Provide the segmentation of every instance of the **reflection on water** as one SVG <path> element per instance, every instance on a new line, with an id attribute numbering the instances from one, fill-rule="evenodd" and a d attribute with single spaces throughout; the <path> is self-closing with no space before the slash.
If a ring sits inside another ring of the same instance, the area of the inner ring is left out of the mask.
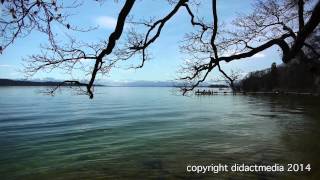
<path id="1" fill-rule="evenodd" d="M 299 96 L 234 96 L 228 95 L 185 97 L 173 95 L 168 88 L 101 88 L 94 99 L 90 100 L 84 96 L 70 96 L 66 93 L 55 97 L 44 96 L 35 92 L 36 88 L 0 88 L 0 169 L 1 179 L 105 179 L 125 179 L 134 177 L 138 179 L 186 179 L 190 178 L 207 179 L 214 177 L 234 177 L 238 179 L 283 177 L 300 179 L 306 177 L 316 179 L 320 177 L 320 146 L 318 142 L 320 137 L 320 100 L 314 97 Z M 311 163 L 312 171 L 301 173 L 239 173 L 203 174 L 199 175 L 187 173 L 186 166 L 190 164 L 210 165 L 219 163 L 231 164 L 235 163 L 260 164 Z"/>

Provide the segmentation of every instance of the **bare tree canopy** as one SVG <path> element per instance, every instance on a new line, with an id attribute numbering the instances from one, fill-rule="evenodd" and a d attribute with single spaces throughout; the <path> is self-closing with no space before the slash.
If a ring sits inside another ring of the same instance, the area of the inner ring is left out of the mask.
<path id="1" fill-rule="evenodd" d="M 189 21 L 193 27 L 193 32 L 186 32 L 181 51 L 186 54 L 186 60 L 180 71 L 180 80 L 184 82 L 183 94 L 192 90 L 207 78 L 212 70 L 216 69 L 233 83 L 234 79 L 226 74 L 219 63 L 248 58 L 273 46 L 278 46 L 282 53 L 282 59 L 284 63 L 289 63 L 298 56 L 308 63 L 319 64 L 319 50 L 307 41 L 312 37 L 319 37 L 314 35 L 320 21 L 320 0 L 256 0 L 251 14 L 241 15 L 231 24 L 221 26 L 217 9 L 217 1 L 177 0 L 167 0 L 173 7 L 166 15 L 159 19 L 137 20 L 128 17 L 136 1 L 132 0 L 125 1 L 118 15 L 116 27 L 106 40 L 92 44 L 79 44 L 76 39 L 71 38 L 68 44 L 60 44 L 55 41 L 51 28 L 52 23 L 57 23 L 68 29 L 86 31 L 91 29 L 80 29 L 67 23 L 68 14 L 62 14 L 61 10 L 68 8 L 75 8 L 82 4 L 75 1 L 70 7 L 63 7 L 63 0 L 36 0 L 32 1 L 26 0 L 1 0 L 3 11 L 0 19 L 1 45 L 0 50 L 4 51 L 17 38 L 26 36 L 33 30 L 38 30 L 48 35 L 50 44 L 42 49 L 40 54 L 33 55 L 27 60 L 26 71 L 32 74 L 45 69 L 63 68 L 70 70 L 83 61 L 90 60 L 95 62 L 89 73 L 90 77 L 86 86 L 86 91 L 90 98 L 93 98 L 93 86 L 98 73 L 108 73 L 117 62 L 129 60 L 134 56 L 141 56 L 141 63 L 134 68 L 142 68 L 150 56 L 148 51 L 150 46 L 161 37 L 161 33 L 169 21 L 181 11 L 187 12 Z M 205 18 L 198 17 L 195 7 L 202 3 L 210 3 L 212 16 Z M 133 26 L 128 31 L 124 31 L 125 23 L 129 23 Z M 307 51 L 317 55 L 316 58 L 307 56 Z M 124 43 L 117 43 L 122 36 Z"/>
<path id="2" fill-rule="evenodd" d="M 29 35 L 33 30 L 37 30 L 48 35 L 50 43 L 55 43 L 54 36 L 52 29 L 52 26 L 58 24 L 66 28 L 81 31 L 86 31 L 91 29 L 83 29 L 76 27 L 71 26 L 67 21 L 68 17 L 71 15 L 66 12 L 70 9 L 74 9 L 82 5 L 76 0 L 67 2 L 70 5 L 65 5 L 62 1 L 56 0 L 35 0 L 31 1 L 27 0 L 1 0 L 1 7 L 0 30 L 1 41 L 0 48 L 0 52 L 4 51 L 9 45 L 13 44 L 16 39 Z"/>

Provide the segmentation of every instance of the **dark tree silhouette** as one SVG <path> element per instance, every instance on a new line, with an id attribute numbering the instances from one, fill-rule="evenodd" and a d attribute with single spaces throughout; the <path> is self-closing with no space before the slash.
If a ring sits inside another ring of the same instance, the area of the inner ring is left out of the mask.
<path id="1" fill-rule="evenodd" d="M 272 63 L 270 71 L 270 88 L 272 89 L 276 87 L 278 83 L 278 75 L 279 77 L 276 63 Z"/>
<path id="2" fill-rule="evenodd" d="M 237 84 L 241 77 L 241 70 L 231 70 L 229 74 L 228 75 L 223 72 L 225 71 L 222 71 L 222 75 L 223 75 L 222 77 L 226 84 L 228 84 L 231 89 L 234 95 L 238 90 L 239 92 L 238 86 L 237 88 Z"/>
<path id="3" fill-rule="evenodd" d="M 298 93 L 296 92 L 311 93 L 318 93 L 320 92 L 317 86 L 316 82 L 318 78 L 310 69 L 309 65 L 304 63 L 298 64 L 294 64 L 278 66 L 276 69 L 276 76 L 274 76 L 275 70 L 274 66 L 271 68 L 260 71 L 253 72 L 248 75 L 240 81 L 239 85 L 242 90 L 246 92 L 258 92 L 256 91 L 265 92 L 293 92 Z"/>
<path id="4" fill-rule="evenodd" d="M 216 0 L 211 0 L 212 17 L 207 19 L 199 17 L 194 12 L 194 6 L 205 2 L 194 0 L 167 0 L 173 7 L 163 18 L 137 21 L 127 18 L 136 0 L 126 0 L 117 18 L 117 25 L 107 40 L 93 45 L 81 44 L 72 38 L 68 44 L 62 45 L 56 43 L 50 30 L 51 21 L 56 21 L 68 28 L 72 26 L 59 19 L 61 15 L 55 13 L 56 7 L 59 2 L 54 0 L 48 2 L 41 0 L 31 1 L 25 0 L 21 1 L 13 0 L 1 1 L 6 10 L 5 18 L 1 20 L 1 32 L 6 36 L 2 50 L 10 44 L 24 31 L 28 32 L 35 28 L 49 35 L 50 45 L 45 47 L 41 54 L 31 56 L 27 61 L 26 70 L 33 74 L 40 70 L 56 68 L 66 68 L 70 70 L 83 60 L 94 60 L 95 64 L 90 73 L 90 78 L 87 85 L 87 93 L 92 99 L 95 79 L 98 73 L 108 73 L 113 66 L 120 60 L 127 60 L 136 55 L 141 56 L 141 63 L 134 68 L 142 68 L 146 61 L 150 58 L 148 48 L 160 38 L 161 33 L 167 22 L 179 12 L 185 10 L 188 14 L 195 31 L 186 34 L 184 43 L 181 47 L 181 51 L 187 54 L 187 60 L 181 71 L 180 80 L 184 81 L 183 94 L 187 93 L 204 81 L 213 69 L 218 69 L 227 79 L 231 79 L 223 70 L 220 63 L 248 58 L 273 46 L 278 46 L 282 53 L 283 63 L 289 63 L 297 57 L 312 64 L 319 63 L 318 58 L 309 58 L 305 52 L 310 50 L 317 52 L 312 45 L 308 44 L 307 40 L 317 28 L 320 21 L 320 0 L 256 0 L 253 13 L 246 15 L 240 15 L 228 29 L 223 28 L 219 23 Z M 138 26 L 146 26 L 146 31 L 138 32 L 139 28 L 134 28 L 126 32 L 126 43 L 116 46 L 118 41 L 122 36 L 125 22 Z M 45 15 L 44 19 L 30 11 L 24 11 L 24 4 L 28 4 L 28 7 L 36 7 Z M 21 16 L 31 20 L 31 24 L 37 23 L 33 26 L 21 26 L 18 22 Z M 7 29 L 8 22 L 16 22 L 16 34 L 10 38 L 12 28 Z M 44 32 L 37 24 L 46 24 Z M 9 16 L 14 21 L 5 21 Z M 18 7 L 14 5 L 21 3 Z"/>
<path id="5" fill-rule="evenodd" d="M 67 20 L 70 15 L 67 11 L 69 9 L 73 9 L 78 7 L 82 4 L 76 0 L 71 1 L 67 2 L 67 6 L 65 2 L 57 0 L 1 0 L 0 32 L 1 43 L 0 46 L 0 53 L 1 53 L 18 38 L 24 37 L 30 34 L 34 30 L 39 31 L 47 35 L 50 43 L 54 47 L 56 42 L 54 33 L 52 29 L 53 25 L 59 25 L 64 27 L 68 29 L 79 31 L 87 31 L 92 28 L 85 29 L 74 26 L 67 22 Z"/>
<path id="6" fill-rule="evenodd" d="M 192 81 L 190 86 L 186 86 L 185 91 L 192 90 L 200 82 L 204 81 L 209 73 L 216 67 L 224 74 L 220 66 L 221 61 L 229 62 L 250 57 L 275 45 L 277 45 L 282 51 L 283 62 L 288 63 L 298 55 L 304 55 L 301 47 L 307 47 L 306 38 L 315 30 L 319 23 L 320 17 L 320 1 L 313 2 L 316 4 L 310 11 L 305 9 L 304 1 L 297 2 L 274 0 L 268 1 L 256 1 L 254 13 L 237 18 L 234 22 L 234 28 L 231 30 L 221 30 L 219 34 L 219 38 L 213 46 L 210 35 L 216 33 L 206 33 L 210 24 L 207 25 L 203 24 L 200 30 L 187 36 L 187 45 L 181 47 L 186 50 L 196 61 L 189 61 L 184 70 L 190 74 L 182 78 Z M 313 63 L 318 63 L 319 60 L 307 59 Z M 213 7 L 213 12 L 217 11 Z M 307 20 L 302 22 L 302 18 Z M 294 27 L 299 24 L 299 28 Z M 302 10 L 304 13 L 300 14 Z M 222 54 L 219 56 L 216 54 Z"/>

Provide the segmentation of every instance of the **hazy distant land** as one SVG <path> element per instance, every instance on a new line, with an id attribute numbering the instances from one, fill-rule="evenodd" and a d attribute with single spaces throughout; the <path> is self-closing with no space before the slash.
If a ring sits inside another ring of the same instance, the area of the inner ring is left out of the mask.
<path id="1" fill-rule="evenodd" d="M 113 83 L 106 83 L 108 84 L 100 83 L 95 86 L 104 86 L 109 87 L 107 86 L 124 87 L 176 87 L 180 85 L 173 82 L 167 81 L 133 81 L 133 82 Z M 22 80 L 2 79 L 0 79 L 0 86 L 57 86 L 62 83 L 60 82 L 62 81 L 42 81 Z M 198 86 L 200 87 L 221 88 L 228 88 L 229 86 L 221 84 L 203 84 L 202 86 Z M 80 86 L 85 86 L 86 84 L 81 82 Z M 66 86 L 70 86 L 70 84 L 66 84 Z"/>
<path id="2" fill-rule="evenodd" d="M 41 82 L 37 81 L 19 80 L 2 79 L 0 79 L 0 86 L 57 86 L 61 84 L 61 82 L 55 81 L 45 81 Z M 85 84 L 84 83 L 80 83 L 80 86 L 85 86 Z M 70 86 L 70 84 L 67 84 L 67 86 Z M 63 87 L 63 84 L 62 85 Z"/>

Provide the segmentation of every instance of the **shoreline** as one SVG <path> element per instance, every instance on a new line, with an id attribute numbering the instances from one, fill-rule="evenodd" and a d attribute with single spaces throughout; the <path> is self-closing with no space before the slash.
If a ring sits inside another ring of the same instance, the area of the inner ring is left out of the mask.
<path id="1" fill-rule="evenodd" d="M 195 95 L 201 96 L 212 95 L 278 95 L 276 96 L 283 95 L 292 95 L 315 96 L 320 96 L 320 93 L 314 92 L 296 92 L 292 91 L 284 92 L 277 91 L 273 92 L 267 91 L 262 91 L 252 92 L 254 91 L 249 92 L 239 91 L 235 92 L 225 91 L 201 91 L 197 90 L 196 92 L 195 90 Z"/>

